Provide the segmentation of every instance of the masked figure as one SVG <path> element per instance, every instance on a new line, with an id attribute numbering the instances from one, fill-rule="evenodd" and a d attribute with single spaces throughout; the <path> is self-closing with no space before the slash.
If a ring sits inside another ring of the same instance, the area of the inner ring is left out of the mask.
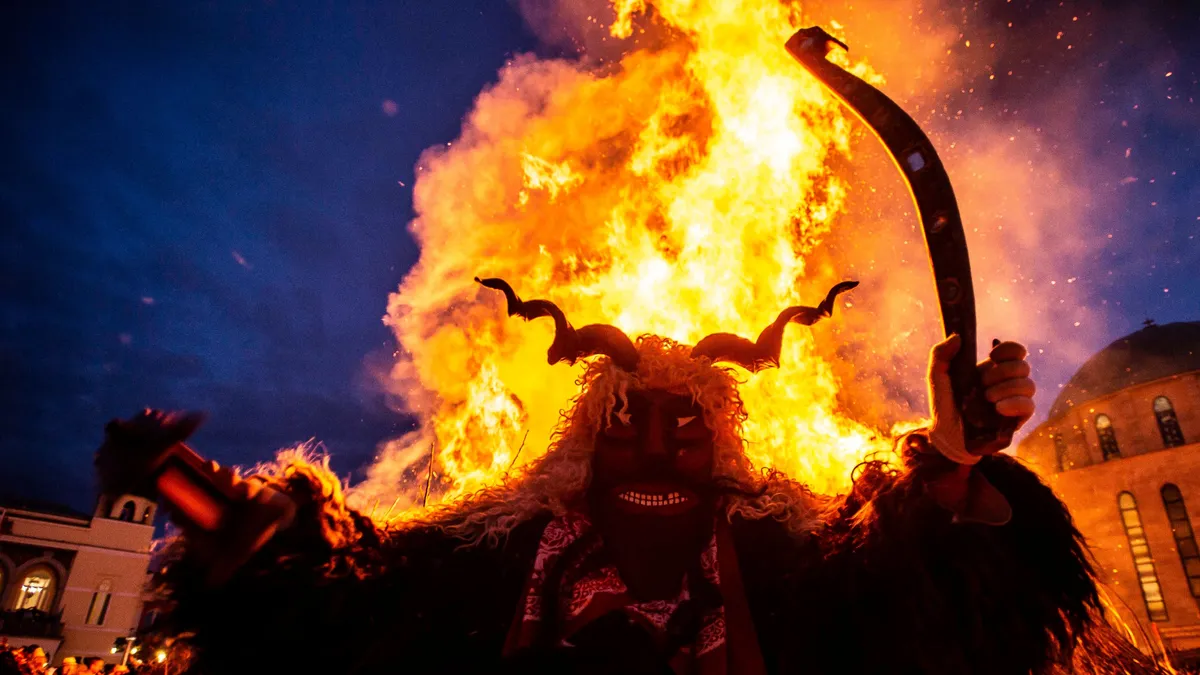
<path id="1" fill-rule="evenodd" d="M 547 453 L 517 479 L 480 491 L 401 527 L 386 529 L 346 506 L 339 481 L 323 464 L 292 452 L 247 482 L 224 470 L 219 478 L 251 499 L 258 484 L 287 495 L 297 507 L 294 520 L 220 583 L 210 583 L 209 567 L 223 555 L 220 542 L 183 533 L 168 571 L 172 631 L 194 634 L 196 673 L 258 672 L 264 653 L 284 672 L 624 673 L 761 675 L 771 673 L 1007 674 L 1158 672 L 1153 664 L 1104 622 L 1092 567 L 1064 506 L 1034 474 L 1000 451 L 1011 439 L 1003 438 L 981 456 L 966 452 L 945 370 L 959 343 L 953 337 L 932 350 L 930 376 L 933 426 L 897 439 L 900 463 L 864 462 L 848 494 L 830 498 L 813 494 L 796 478 L 755 469 L 743 453 L 745 414 L 731 362 L 753 371 L 776 364 L 787 323 L 810 324 L 831 314 L 835 296 L 854 284 L 836 286 L 818 308 L 791 307 L 754 342 L 722 333 L 692 346 L 649 335 L 633 341 L 611 326 L 572 327 L 557 307 L 543 300 L 524 302 L 501 280 L 481 282 L 507 294 L 509 315 L 554 318 L 557 328 L 549 362 L 587 360 L 581 387 Z M 980 366 L 988 398 L 1001 414 L 1024 422 L 1032 413 L 1033 388 L 1023 346 L 1004 342 Z M 100 464 L 108 466 L 117 449 L 178 441 L 193 428 L 176 416 L 149 413 L 111 426 Z"/>

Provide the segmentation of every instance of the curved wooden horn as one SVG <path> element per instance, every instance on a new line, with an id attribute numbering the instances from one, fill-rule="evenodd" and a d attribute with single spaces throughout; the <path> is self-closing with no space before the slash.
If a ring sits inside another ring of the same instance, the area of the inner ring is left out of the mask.
<path id="1" fill-rule="evenodd" d="M 728 362 L 740 365 L 753 372 L 772 367 L 778 367 L 784 330 L 788 323 L 794 322 L 804 325 L 811 325 L 824 318 L 831 317 L 836 296 L 859 285 L 857 281 L 848 281 L 835 284 L 818 307 L 794 306 L 783 310 L 775 321 L 760 333 L 756 342 L 751 342 L 746 338 L 728 333 L 718 333 L 707 336 L 698 342 L 691 351 L 692 358 L 706 357 L 715 362 Z"/>
<path id="2" fill-rule="evenodd" d="M 617 366 L 630 372 L 636 371 L 639 357 L 633 341 L 622 331 L 614 326 L 603 324 L 591 324 L 575 330 L 570 324 L 561 309 L 551 302 L 541 299 L 522 301 L 506 281 L 496 278 L 481 279 L 475 276 L 475 281 L 484 286 L 505 293 L 508 316 L 520 316 L 527 320 L 548 316 L 555 321 L 555 337 L 548 351 L 548 363 L 552 365 L 565 360 L 572 364 L 579 358 L 598 354 L 610 357 Z"/>

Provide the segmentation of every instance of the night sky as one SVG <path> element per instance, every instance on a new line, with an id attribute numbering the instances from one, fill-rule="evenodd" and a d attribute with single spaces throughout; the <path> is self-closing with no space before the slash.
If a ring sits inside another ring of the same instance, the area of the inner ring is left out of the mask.
<path id="1" fill-rule="evenodd" d="M 7 3 L 0 11 L 0 148 L 0 473 L 0 494 L 38 496 L 90 511 L 94 490 L 90 459 L 107 420 L 146 407 L 204 409 L 212 416 L 194 444 L 217 461 L 245 464 L 268 458 L 275 449 L 316 436 L 333 453 L 335 470 L 353 476 L 369 463 L 377 443 L 407 430 L 411 422 L 389 410 L 370 373 L 396 348 L 381 320 L 387 299 L 419 254 L 407 232 L 415 161 L 423 148 L 453 140 L 474 98 L 513 54 L 532 51 L 551 56 L 512 4 L 490 0 L 388 3 Z M 1199 13 L 1184 2 L 1006 4 L 1003 0 L 942 8 L 960 15 L 964 30 L 1024 32 L 1028 37 L 1011 41 L 1001 61 L 1020 72 L 987 88 L 986 114 L 1017 109 L 1052 149 L 1058 133 L 1073 133 L 1071 165 L 1086 184 L 1093 162 L 1108 167 L 1131 147 L 1123 181 L 1097 174 L 1094 236 L 1116 235 L 1086 262 L 1079 297 L 1105 320 L 1089 335 L 1096 348 L 1154 318 L 1160 323 L 1200 318 L 1200 107 Z M 1065 381 L 1072 370 L 1061 364 L 1041 378 L 1043 388 Z M 1074 92 L 1068 110 L 1053 103 L 1062 88 Z"/>

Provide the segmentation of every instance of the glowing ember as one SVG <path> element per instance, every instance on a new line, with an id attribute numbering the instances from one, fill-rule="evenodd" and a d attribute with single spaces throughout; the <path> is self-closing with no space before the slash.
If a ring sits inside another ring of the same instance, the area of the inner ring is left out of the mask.
<path id="1" fill-rule="evenodd" d="M 545 297 L 557 303 L 575 325 L 614 323 L 632 336 L 649 332 L 692 343 L 710 332 L 734 332 L 753 338 L 787 305 L 816 304 L 844 272 L 808 263 L 844 207 L 848 186 L 828 167 L 831 155 L 848 152 L 848 117 L 782 48 L 799 23 L 780 3 L 740 0 L 706 3 L 661 0 L 653 3 L 659 22 L 670 26 L 674 41 L 629 53 L 618 64 L 598 73 L 574 63 L 518 57 L 503 70 L 497 85 L 482 93 L 457 142 L 425 153 L 414 194 L 418 217 L 410 226 L 422 249 L 422 258 L 390 300 L 387 319 L 402 348 L 391 379 L 423 426 L 388 447 L 359 492 L 360 499 L 393 499 L 402 476 L 408 481 L 398 506 L 420 504 L 430 447 L 435 460 L 432 503 L 493 482 L 544 452 L 560 411 L 576 391 L 577 368 L 546 365 L 552 321 L 523 322 L 505 317 L 500 296 L 473 283 L 474 276 L 507 278 L 523 298 Z M 750 413 L 747 452 L 758 465 L 777 467 L 823 491 L 841 490 L 864 454 L 888 449 L 887 435 L 839 413 L 838 390 L 828 347 L 819 355 L 814 341 L 830 333 L 790 327 L 779 368 L 747 379 L 742 392 Z M 644 0 L 614 0 L 613 36 L 627 37 L 646 8 Z M 872 77 L 861 64 L 854 72 Z"/>

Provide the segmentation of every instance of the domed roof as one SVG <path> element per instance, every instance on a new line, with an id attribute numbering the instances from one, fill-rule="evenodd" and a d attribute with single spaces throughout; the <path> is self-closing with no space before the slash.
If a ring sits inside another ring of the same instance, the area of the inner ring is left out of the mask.
<path id="1" fill-rule="evenodd" d="M 1068 412 L 1073 407 L 1132 386 L 1180 373 L 1200 370 L 1200 321 L 1149 326 L 1113 342 L 1090 358 L 1075 374 L 1053 402 L 1048 418 L 1053 420 Z"/>

